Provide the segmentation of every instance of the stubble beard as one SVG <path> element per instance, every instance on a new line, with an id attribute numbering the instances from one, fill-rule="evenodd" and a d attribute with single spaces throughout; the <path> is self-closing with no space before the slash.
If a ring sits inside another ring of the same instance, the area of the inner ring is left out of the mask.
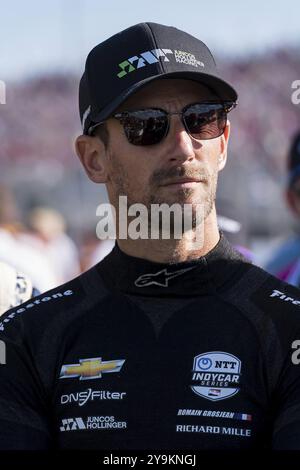
<path id="1" fill-rule="evenodd" d="M 173 203 L 181 206 L 181 220 L 176 220 L 171 212 L 170 225 L 170 232 L 173 237 L 176 232 L 177 234 L 179 229 L 184 227 L 184 223 L 185 205 L 191 205 L 191 221 L 189 221 L 188 226 L 194 230 L 199 229 L 207 218 L 211 213 L 214 207 L 216 198 L 217 184 L 218 173 L 216 171 L 206 179 L 204 183 L 198 183 L 201 184 L 205 184 L 206 188 L 205 195 L 200 199 L 195 201 L 193 197 L 195 190 L 192 188 L 183 188 L 178 191 L 178 197 L 171 202 L 168 202 L 164 199 L 154 193 L 149 196 L 147 206 L 150 214 L 152 204 L 167 204 L 171 207 Z M 159 229 L 161 234 L 162 230 L 161 219 Z M 179 222 L 180 227 L 178 227 Z M 191 201 L 193 202 L 186 202 Z"/>
<path id="2" fill-rule="evenodd" d="M 159 205 L 166 204 L 171 207 L 174 204 L 180 204 L 182 217 L 178 228 L 178 220 L 171 211 L 170 218 L 169 233 L 172 238 L 178 231 L 179 229 L 184 227 L 184 204 L 192 204 L 191 212 L 192 218 L 190 225 L 193 230 L 199 229 L 211 213 L 215 205 L 218 176 L 218 172 L 216 169 L 211 175 L 206 174 L 204 182 L 198 184 L 204 184 L 206 187 L 205 195 L 201 200 L 188 203 L 185 201 L 191 201 L 195 190 L 192 188 L 183 188 L 177 193 L 180 195 L 171 202 L 161 198 L 154 190 L 143 195 L 139 201 L 132 190 L 130 184 L 130 179 L 128 173 L 122 168 L 120 168 L 118 174 L 114 176 L 115 196 L 116 200 L 114 205 L 116 209 L 119 207 L 119 196 L 127 196 L 127 208 L 136 203 L 143 204 L 147 209 L 148 216 L 147 220 L 143 220 L 143 223 L 147 224 L 148 230 L 148 236 L 150 239 L 152 235 L 151 228 L 151 208 L 154 204 Z M 159 235 L 162 239 L 164 230 L 163 226 L 161 212 L 159 215 L 159 225 L 158 229 Z M 130 216 L 127 221 L 131 221 Z"/>

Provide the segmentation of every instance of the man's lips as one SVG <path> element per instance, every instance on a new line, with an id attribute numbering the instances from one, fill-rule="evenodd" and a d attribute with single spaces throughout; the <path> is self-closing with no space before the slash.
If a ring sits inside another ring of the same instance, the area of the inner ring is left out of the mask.
<path id="1" fill-rule="evenodd" d="M 203 179 L 191 178 L 179 178 L 175 180 L 172 180 L 163 184 L 162 186 L 166 186 L 183 187 L 191 187 L 195 186 L 200 183 L 203 183 Z"/>

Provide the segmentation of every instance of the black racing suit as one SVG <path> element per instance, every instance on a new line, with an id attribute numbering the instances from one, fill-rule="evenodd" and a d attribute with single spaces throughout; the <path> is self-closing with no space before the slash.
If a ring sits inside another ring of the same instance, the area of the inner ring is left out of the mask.
<path id="1" fill-rule="evenodd" d="M 5 449 L 245 449 L 253 448 L 300 449 L 300 367 L 297 341 L 300 337 L 300 291 L 275 278 L 247 261 L 235 251 L 221 232 L 220 242 L 207 255 L 194 261 L 167 265 L 128 256 L 115 245 L 113 251 L 100 263 L 75 279 L 5 313 L 0 322 L 0 338 L 6 346 L 6 364 L 0 365 L 0 448 Z"/>

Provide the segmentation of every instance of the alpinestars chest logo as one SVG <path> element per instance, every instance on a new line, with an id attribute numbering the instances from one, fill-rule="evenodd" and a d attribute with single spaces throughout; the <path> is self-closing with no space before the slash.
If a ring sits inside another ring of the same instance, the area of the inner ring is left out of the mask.
<path id="1" fill-rule="evenodd" d="M 202 397 L 212 401 L 216 401 L 230 398 L 239 392 L 239 388 L 241 364 L 240 359 L 229 353 L 217 351 L 212 351 L 201 354 L 195 357 L 194 360 L 192 374 L 192 383 L 191 388 L 193 392 Z"/>
<path id="2" fill-rule="evenodd" d="M 181 275 L 188 271 L 195 268 L 193 266 L 188 268 L 182 269 L 176 271 L 170 272 L 165 268 L 156 273 L 152 274 L 146 274 L 142 275 L 135 280 L 135 286 L 140 287 L 145 287 L 153 285 L 157 285 L 163 287 L 168 287 L 169 280 Z"/>

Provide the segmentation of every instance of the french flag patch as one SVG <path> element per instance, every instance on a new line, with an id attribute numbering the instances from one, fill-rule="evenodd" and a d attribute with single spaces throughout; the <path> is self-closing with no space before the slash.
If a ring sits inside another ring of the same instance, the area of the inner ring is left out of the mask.
<path id="1" fill-rule="evenodd" d="M 252 415 L 239 413 L 236 413 L 234 417 L 236 418 L 234 419 L 237 419 L 247 421 L 252 421 Z"/>

